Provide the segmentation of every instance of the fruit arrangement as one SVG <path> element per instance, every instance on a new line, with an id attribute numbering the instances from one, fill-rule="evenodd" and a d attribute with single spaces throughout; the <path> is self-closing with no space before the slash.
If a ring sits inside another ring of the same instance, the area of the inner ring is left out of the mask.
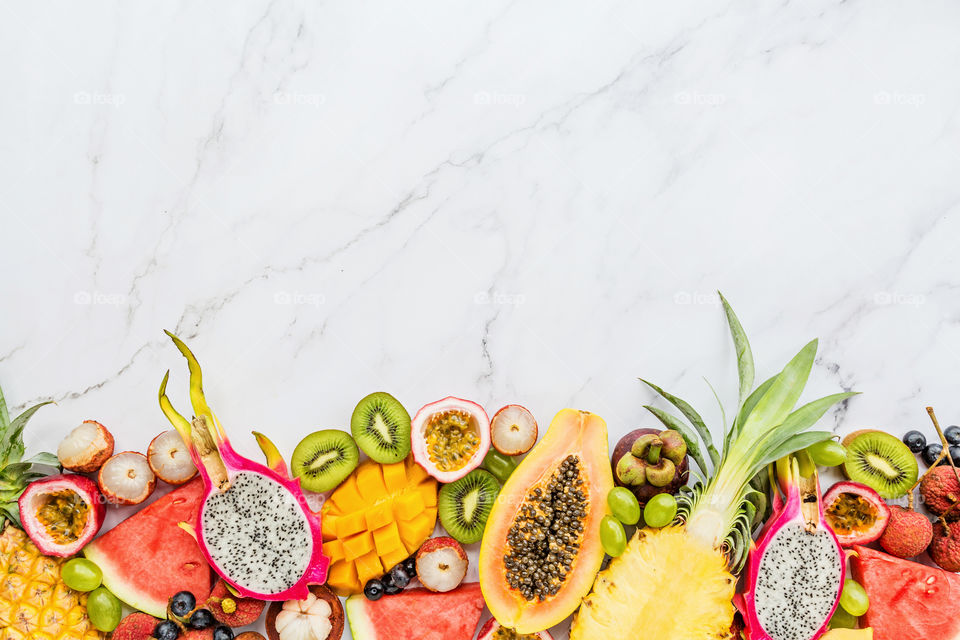
<path id="1" fill-rule="evenodd" d="M 559 410 L 543 434 L 530 410 L 513 402 L 489 414 L 481 404 L 452 396 L 425 404 L 412 415 L 395 396 L 379 390 L 359 399 L 346 427 L 314 430 L 300 440 L 287 462 L 266 434 L 252 432 L 266 463 L 239 456 L 205 398 L 201 366 L 184 341 L 167 333 L 188 364 L 191 417 L 179 414 L 166 394 L 168 371 L 157 393 L 161 411 L 173 427 L 156 435 L 142 451 L 116 451 L 115 436 L 100 422 L 88 419 L 66 432 L 56 451 L 27 457 L 21 434 L 40 403 L 11 420 L 0 390 L 0 640 L 34 638 L 146 640 L 338 640 L 348 632 L 357 640 L 552 640 L 551 628 L 570 619 L 570 640 L 641 637 L 651 640 L 849 640 L 960 637 L 960 619 L 951 614 L 952 591 L 960 582 L 960 425 L 942 429 L 929 407 L 933 429 L 894 433 L 872 427 L 852 430 L 843 439 L 814 427 L 831 408 L 856 394 L 847 391 L 799 404 L 816 357 L 817 340 L 808 343 L 778 372 L 757 386 L 752 349 L 738 317 L 720 296 L 737 357 L 739 398 L 712 428 L 692 405 L 651 382 L 641 380 L 662 402 L 644 407 L 660 425 L 631 429 L 610 447 L 606 422 L 593 412 Z M 828 468 L 844 473 L 844 481 L 821 485 Z M 110 531 L 101 531 L 108 511 L 121 515 Z"/>

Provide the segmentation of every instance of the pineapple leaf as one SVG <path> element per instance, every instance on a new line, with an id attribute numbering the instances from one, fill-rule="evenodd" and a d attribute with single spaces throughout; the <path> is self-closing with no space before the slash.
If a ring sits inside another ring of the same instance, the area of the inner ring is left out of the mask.
<path id="1" fill-rule="evenodd" d="M 723 428 L 723 432 L 726 433 L 728 427 L 727 422 L 727 418 L 725 410 L 723 405 L 715 389 L 708 379 L 704 377 L 704 381 L 710 389 L 716 401 L 720 411 L 721 415 L 721 420 Z"/>
<path id="2" fill-rule="evenodd" d="M 710 432 L 702 418 L 698 413 L 689 403 L 667 392 L 658 386 L 640 377 L 642 382 L 650 387 L 674 406 L 687 418 L 694 427 L 706 447 L 712 461 L 715 465 L 719 463 L 720 456 L 716 449 Z"/>
<path id="3" fill-rule="evenodd" d="M 0 388 L 0 441 L 3 441 L 5 433 L 10 422 L 8 410 L 2 388 Z"/>
<path id="4" fill-rule="evenodd" d="M 725 452 L 729 447 L 731 442 L 739 434 L 740 428 L 752 412 L 754 408 L 770 387 L 776 380 L 779 374 L 777 374 L 768 379 L 753 391 L 748 397 L 741 408 L 725 441 L 724 446 Z"/>
<path id="5" fill-rule="evenodd" d="M 47 452 L 43 452 L 36 454 L 23 462 L 33 465 L 41 465 L 53 467 L 59 467 L 60 463 L 58 457 L 54 454 Z"/>
<path id="6" fill-rule="evenodd" d="M 808 379 L 816 354 L 818 343 L 816 339 L 804 346 L 784 368 L 745 420 L 737 439 L 737 444 L 743 443 L 748 449 L 764 437 L 767 431 L 783 422 L 791 412 L 802 392 Z"/>
<path id="7" fill-rule="evenodd" d="M 11 502 L 13 503 L 0 504 L 0 525 L 1 527 L 4 516 L 17 526 L 19 528 L 22 526 L 20 521 L 19 510 L 16 502 Z"/>
<path id="8" fill-rule="evenodd" d="M 830 439 L 835 435 L 831 432 L 825 431 L 805 431 L 794 435 L 790 437 L 774 449 L 771 450 L 765 463 L 768 464 L 786 456 L 788 456 L 813 444 Z"/>
<path id="9" fill-rule="evenodd" d="M 718 291 L 724 310 L 737 354 L 737 358 L 739 385 L 739 396 L 738 407 L 742 406 L 749 395 L 754 383 L 755 372 L 753 354 L 746 334 L 738 318 L 724 296 Z"/>
<path id="10" fill-rule="evenodd" d="M 697 437 L 690 427 L 674 416 L 656 407 L 646 405 L 643 407 L 649 411 L 669 429 L 677 431 L 683 438 L 687 446 L 688 453 L 698 466 L 705 476 L 709 471 L 700 449 Z"/>
<path id="11" fill-rule="evenodd" d="M 4 434 L 0 434 L 0 442 L 7 442 L 6 446 L 0 459 L 0 464 L 5 464 L 11 462 L 19 462 L 25 452 L 22 436 L 25 426 L 32 416 L 43 406 L 52 403 L 52 401 L 46 401 L 33 406 L 23 412 L 8 425 L 8 431 Z"/>
<path id="12" fill-rule="evenodd" d="M 797 446 L 792 449 L 784 451 L 783 446 L 792 446 L 792 440 L 817 422 L 826 412 L 831 407 L 837 403 L 857 394 L 853 392 L 844 392 L 824 397 L 804 405 L 791 413 L 775 431 L 776 438 L 772 438 L 770 442 L 764 442 L 763 448 L 774 447 L 766 455 L 763 463 L 756 468 L 757 473 L 767 464 L 826 438 L 819 439 L 801 446 Z M 829 438 L 833 436 L 827 432 L 814 432 L 818 433 L 827 433 Z"/>

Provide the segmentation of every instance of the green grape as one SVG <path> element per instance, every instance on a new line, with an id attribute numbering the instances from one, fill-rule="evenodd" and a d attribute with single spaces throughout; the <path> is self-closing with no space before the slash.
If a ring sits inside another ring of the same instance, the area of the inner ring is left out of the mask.
<path id="1" fill-rule="evenodd" d="M 99 567 L 91 561 L 85 558 L 73 558 L 65 563 L 61 569 L 61 580 L 69 587 L 77 591 L 85 592 L 89 592 L 100 586 L 102 581 L 102 573 Z"/>
<path id="2" fill-rule="evenodd" d="M 808 447 L 806 451 L 810 454 L 816 464 L 823 467 L 833 467 L 841 465 L 846 461 L 847 455 L 846 447 L 834 440 L 830 439 L 813 444 Z"/>
<path id="3" fill-rule="evenodd" d="M 647 502 L 643 513 L 645 522 L 647 526 L 655 528 L 661 528 L 670 524 L 674 519 L 677 513 L 677 502 L 673 495 L 666 493 L 662 493 L 656 495 Z"/>
<path id="4" fill-rule="evenodd" d="M 109 591 L 103 587 L 99 587 L 91 592 L 87 599 L 87 614 L 90 621 L 95 628 L 104 632 L 111 632 L 119 625 L 122 611 L 120 601 Z"/>
<path id="5" fill-rule="evenodd" d="M 491 447 L 482 463 L 482 467 L 491 473 L 501 484 L 505 483 L 517 466 L 515 458 L 502 454 Z"/>
<path id="6" fill-rule="evenodd" d="M 603 517 L 600 526 L 600 539 L 605 552 L 612 557 L 619 557 L 626 549 L 627 543 L 626 534 L 622 524 L 615 518 L 609 515 Z"/>
<path id="7" fill-rule="evenodd" d="M 614 516 L 621 522 L 628 525 L 635 525 L 639 520 L 641 513 L 638 501 L 633 492 L 624 487 L 615 487 L 608 493 L 607 500 L 609 506 Z"/>
<path id="8" fill-rule="evenodd" d="M 864 615 L 867 611 L 869 607 L 869 598 L 864 588 L 859 583 L 852 579 L 846 579 L 844 585 L 840 598 L 840 605 L 847 613 L 858 617 Z"/>
<path id="9" fill-rule="evenodd" d="M 852 629 L 857 628 L 858 618 L 847 612 L 841 607 L 837 607 L 834 614 L 831 618 L 829 624 L 830 628 Z"/>

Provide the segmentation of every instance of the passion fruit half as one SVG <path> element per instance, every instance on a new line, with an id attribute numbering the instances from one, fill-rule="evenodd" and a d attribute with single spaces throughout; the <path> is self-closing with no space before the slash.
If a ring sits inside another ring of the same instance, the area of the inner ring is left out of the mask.
<path id="1" fill-rule="evenodd" d="M 76 554 L 96 535 L 103 523 L 105 515 L 104 499 L 94 482 L 85 476 L 68 474 L 48 477 L 31 483 L 18 500 L 21 522 L 26 533 L 44 555 L 62 557 L 68 557 Z"/>
<path id="2" fill-rule="evenodd" d="M 477 640 L 553 640 L 552 635 L 547 631 L 541 631 L 537 633 L 527 634 L 519 634 L 514 630 L 501 626 L 499 622 L 494 618 L 490 618 L 482 627 L 478 636 Z"/>
<path id="3" fill-rule="evenodd" d="M 309 598 L 301 601 L 293 600 L 283 602 L 277 601 L 272 603 L 267 611 L 265 626 L 269 640 L 294 640 L 317 637 L 327 640 L 340 640 L 344 630 L 344 610 L 339 598 L 328 588 L 322 585 L 311 585 Z"/>
<path id="4" fill-rule="evenodd" d="M 491 439 L 490 421 L 485 411 L 479 404 L 451 396 L 424 406 L 416 414 L 411 423 L 411 441 L 414 460 L 429 474 L 440 482 L 449 483 L 461 478 L 481 464 L 490 447 Z"/>
<path id="5" fill-rule="evenodd" d="M 878 493 L 866 485 L 855 482 L 841 482 L 834 485 L 823 498 L 824 516 L 828 524 L 833 530 L 842 546 L 864 545 L 877 540 L 883 533 L 890 518 L 890 509 Z"/>

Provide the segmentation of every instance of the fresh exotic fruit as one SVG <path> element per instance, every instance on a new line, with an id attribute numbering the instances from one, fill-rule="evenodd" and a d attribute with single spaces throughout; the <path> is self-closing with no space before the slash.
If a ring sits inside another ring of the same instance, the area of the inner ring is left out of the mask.
<path id="1" fill-rule="evenodd" d="M 152 493 L 156 486 L 156 477 L 144 455 L 136 452 L 126 451 L 111 457 L 100 469 L 98 476 L 99 487 L 109 502 L 120 505 L 135 505 L 144 502 Z"/>
<path id="2" fill-rule="evenodd" d="M 754 364 L 749 342 L 734 312 L 720 296 L 733 339 L 739 374 L 739 401 L 734 410 L 725 412 L 730 419 L 712 429 L 690 403 L 651 385 L 682 417 L 652 406 L 646 407 L 668 428 L 683 434 L 691 456 L 705 475 L 677 497 L 678 508 L 674 524 L 661 529 L 639 529 L 623 554 L 616 558 L 596 577 L 592 591 L 583 601 L 571 624 L 570 640 L 593 640 L 616 637 L 642 637 L 646 640 L 694 640 L 729 637 L 734 616 L 733 599 L 737 578 L 753 544 L 752 534 L 759 498 L 751 482 L 774 460 L 833 436 L 830 431 L 808 431 L 830 407 L 854 394 L 841 392 L 796 407 L 816 358 L 817 341 L 809 342 L 781 371 L 755 388 Z M 835 555 L 841 554 L 831 533 L 808 534 L 801 519 L 797 527 L 782 527 L 770 537 L 785 543 L 804 540 L 826 560 L 832 542 Z M 775 559 L 777 552 L 772 544 L 755 557 Z M 721 455 L 710 432 L 725 434 Z M 761 564 L 763 578 L 783 577 Z M 700 452 L 701 442 L 712 463 L 712 472 Z M 821 627 L 831 607 L 820 605 L 825 611 L 816 624 Z M 819 525 L 822 519 L 814 512 L 810 520 Z M 838 575 L 829 578 L 839 592 Z M 773 587 L 762 581 L 760 585 L 765 591 Z M 788 563 L 799 566 L 797 557 Z"/>
<path id="3" fill-rule="evenodd" d="M 687 483 L 689 468 L 686 443 L 676 431 L 643 428 L 632 431 L 619 440 L 613 451 L 612 462 L 615 484 L 631 489 L 642 508 L 653 496 L 663 493 L 675 494 Z"/>
<path id="4" fill-rule="evenodd" d="M 112 640 L 150 640 L 157 625 L 160 621 L 156 618 L 145 613 L 135 612 L 125 616 L 111 635 Z"/>
<path id="5" fill-rule="evenodd" d="M 442 483 L 449 483 L 457 480 L 479 466 L 490 447 L 490 423 L 487 415 L 481 406 L 473 402 L 453 397 L 448 397 L 442 400 L 428 404 L 421 408 L 413 418 L 411 430 L 412 447 L 414 458 L 429 474 Z"/>
<path id="6" fill-rule="evenodd" d="M 219 623 L 232 627 L 243 627 L 254 623 L 261 615 L 265 606 L 265 601 L 252 598 L 243 598 L 230 593 L 225 582 L 220 579 L 214 587 L 206 603 L 207 608 Z"/>
<path id="7" fill-rule="evenodd" d="M 933 561 L 946 571 L 955 572 L 960 572 L 960 521 L 947 522 L 942 520 L 933 525 L 934 532 L 932 540 L 927 551 Z"/>
<path id="8" fill-rule="evenodd" d="M 42 553 L 52 556 L 67 557 L 74 555 L 97 534 L 104 521 L 105 511 L 102 497 L 94 482 L 82 475 L 57 475 L 35 481 L 29 485 L 19 499 L 19 512 L 23 528 Z"/>
<path id="9" fill-rule="evenodd" d="M 459 586 L 465 577 L 468 566 L 468 559 L 466 553 L 457 541 L 449 537 L 440 537 L 430 539 L 421 547 L 416 556 L 416 574 L 423 586 L 434 592 L 448 592 Z"/>
<path id="10" fill-rule="evenodd" d="M 890 518 L 885 530 L 879 540 L 880 545 L 890 554 L 900 558 L 906 559 L 916 557 L 926 550 L 933 538 L 933 525 L 926 516 L 911 509 L 906 509 L 899 506 L 891 506 L 890 511 Z"/>
<path id="11" fill-rule="evenodd" d="M 61 465 L 66 469 L 80 473 L 94 473 L 113 455 L 114 447 L 114 439 L 111 433 L 100 423 L 92 420 L 87 420 L 70 432 L 58 446 L 57 455 Z"/>
<path id="12" fill-rule="evenodd" d="M 514 630 L 501 626 L 499 622 L 494 618 L 490 618 L 483 626 L 480 631 L 477 640 L 554 640 L 549 631 L 541 631 L 537 633 L 527 634 L 517 634 Z"/>
<path id="13" fill-rule="evenodd" d="M 194 528 L 198 544 L 212 568 L 242 596 L 266 600 L 304 600 L 309 594 L 308 584 L 322 584 L 326 578 L 329 559 L 322 554 L 320 518 L 309 507 L 297 481 L 287 478 L 286 466 L 275 447 L 264 437 L 258 434 L 258 441 L 267 455 L 268 467 L 239 456 L 231 446 L 224 430 L 207 404 L 202 387 L 202 372 L 195 357 L 183 342 L 167 332 L 188 362 L 190 370 L 190 394 L 195 416 L 191 422 L 175 411 L 165 393 L 169 372 L 165 375 L 159 391 L 160 406 L 187 445 L 204 483 L 205 494 Z"/>
<path id="14" fill-rule="evenodd" d="M 797 459 L 790 458 L 777 465 L 787 498 L 781 505 L 775 497 L 775 511 L 749 557 L 746 590 L 736 601 L 744 615 L 748 640 L 811 640 L 823 634 L 838 604 L 845 578 L 845 557 L 837 538 L 825 520 L 815 467 L 811 468 L 809 477 L 802 477 Z"/>
<path id="15" fill-rule="evenodd" d="M 158 478 L 169 484 L 180 485 L 192 479 L 197 473 L 197 469 L 181 436 L 176 430 L 169 430 L 160 434 L 153 439 L 148 447 L 147 458 L 150 468 Z"/>
<path id="16" fill-rule="evenodd" d="M 343 634 L 345 618 L 343 607 L 339 599 L 325 586 L 315 585 L 311 587 L 306 599 L 272 603 L 268 611 L 265 624 L 268 637 L 272 640 L 339 640 Z"/>
<path id="17" fill-rule="evenodd" d="M 825 518 L 827 523 L 837 536 L 842 546 L 863 545 L 877 540 L 883 534 L 890 517 L 890 509 L 880 496 L 868 486 L 854 482 L 839 482 L 829 489 L 823 500 Z"/>
<path id="18" fill-rule="evenodd" d="M 496 450 L 504 455 L 515 456 L 528 452 L 536 443 L 538 435 L 538 428 L 536 420 L 530 411 L 521 405 L 512 404 L 499 409 L 491 420 L 491 443 Z"/>
<path id="19" fill-rule="evenodd" d="M 919 486 L 920 493 L 925 507 L 932 513 L 938 516 L 943 516 L 950 521 L 960 519 L 960 507 L 957 506 L 960 501 L 960 482 L 958 482 L 957 473 L 952 466 L 939 466 L 930 470 L 923 478 Z"/>

